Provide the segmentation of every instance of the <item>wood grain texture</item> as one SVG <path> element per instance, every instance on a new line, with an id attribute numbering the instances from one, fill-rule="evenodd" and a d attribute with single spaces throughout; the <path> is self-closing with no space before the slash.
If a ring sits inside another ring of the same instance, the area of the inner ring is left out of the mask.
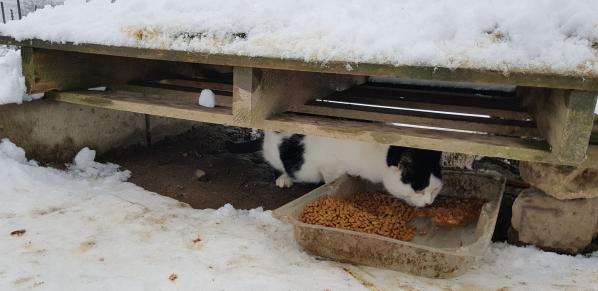
<path id="1" fill-rule="evenodd" d="M 545 137 L 558 161 L 570 163 L 580 163 L 585 160 L 594 121 L 594 110 L 596 103 L 598 93 L 586 91 L 528 88 L 521 88 L 519 93 L 524 96 L 526 104 L 537 122 L 539 131 Z"/>
<path id="2" fill-rule="evenodd" d="M 148 95 L 138 92 L 119 91 L 101 92 L 82 91 L 80 92 L 52 92 L 46 93 L 46 98 L 57 101 L 102 108 L 146 114 L 201 122 L 214 123 L 228 125 L 233 125 L 232 113 L 230 107 L 223 107 L 207 108 L 197 105 L 197 100 L 193 103 L 183 98 L 164 98 L 160 96 L 152 95 Z"/>
<path id="3" fill-rule="evenodd" d="M 466 68 L 459 68 L 455 69 L 439 67 L 407 66 L 396 66 L 389 64 L 348 63 L 340 61 L 316 62 L 306 62 L 302 60 L 217 54 L 127 47 L 110 46 L 91 44 L 55 43 L 38 40 L 31 40 L 17 41 L 9 37 L 0 36 L 0 43 L 28 47 L 43 48 L 66 51 L 135 58 L 196 63 L 256 68 L 346 74 L 368 76 L 381 76 L 411 79 L 466 82 L 554 88 L 588 90 L 598 90 L 598 76 L 592 75 L 567 75 L 539 72 L 513 71 L 506 75 L 503 71 Z"/>
<path id="4" fill-rule="evenodd" d="M 461 116 L 420 112 L 411 112 L 407 110 L 382 108 L 377 108 L 321 102 L 312 102 L 305 105 L 299 106 L 294 110 L 295 112 L 352 119 L 390 123 L 402 123 L 423 126 L 445 128 L 467 131 L 472 131 L 481 132 L 498 135 L 521 137 L 540 137 L 534 122 L 516 121 L 486 118 Z"/>
<path id="5" fill-rule="evenodd" d="M 308 101 L 325 96 L 340 87 L 346 88 L 358 83 L 362 83 L 366 81 L 363 77 L 348 75 L 327 74 L 274 70 L 268 70 L 240 67 L 235 67 L 233 80 L 233 113 L 235 121 L 249 126 L 260 121 L 267 119 L 274 114 L 283 112 L 302 105 Z"/>
<path id="6" fill-rule="evenodd" d="M 23 69 L 29 94 L 46 92 L 54 90 L 77 90 L 100 86 L 116 84 L 123 84 L 137 80 L 161 79 L 166 77 L 187 76 L 192 76 L 199 71 L 200 65 L 188 63 L 168 62 L 130 58 L 106 56 L 35 48 L 22 48 Z"/>

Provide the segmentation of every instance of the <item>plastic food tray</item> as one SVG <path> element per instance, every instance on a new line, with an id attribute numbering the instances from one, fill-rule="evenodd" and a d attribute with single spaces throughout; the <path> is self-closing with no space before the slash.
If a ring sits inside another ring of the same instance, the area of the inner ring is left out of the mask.
<path id="1" fill-rule="evenodd" d="M 316 225 L 301 223 L 298 218 L 304 207 L 309 203 L 323 196 L 346 197 L 358 192 L 369 191 L 381 191 L 380 187 L 354 177 L 344 176 L 329 184 L 322 186 L 274 211 L 274 216 L 282 221 L 293 224 L 295 240 L 308 252 L 313 255 L 338 261 L 391 269 L 416 275 L 433 278 L 449 278 L 464 274 L 478 258 L 482 256 L 491 241 L 506 180 L 497 173 L 487 172 L 457 171 L 443 171 L 443 189 L 439 195 L 462 197 L 478 197 L 488 201 L 483 207 L 477 222 L 464 227 L 444 227 L 433 225 L 429 218 L 418 218 L 413 221 L 420 233 L 410 242 L 402 241 L 376 235 Z"/>

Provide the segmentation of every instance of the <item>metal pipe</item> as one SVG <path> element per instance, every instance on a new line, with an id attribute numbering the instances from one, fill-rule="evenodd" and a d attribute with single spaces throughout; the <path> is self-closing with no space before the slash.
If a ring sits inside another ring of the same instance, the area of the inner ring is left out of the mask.
<path id="1" fill-rule="evenodd" d="M 2 15 L 2 20 L 4 24 L 6 24 L 6 20 L 4 8 L 4 3 L 0 1 L 0 8 Z"/>
<path id="2" fill-rule="evenodd" d="M 17 6 L 18 18 L 19 20 L 22 19 L 22 15 L 20 1 L 21 0 L 17 0 Z"/>

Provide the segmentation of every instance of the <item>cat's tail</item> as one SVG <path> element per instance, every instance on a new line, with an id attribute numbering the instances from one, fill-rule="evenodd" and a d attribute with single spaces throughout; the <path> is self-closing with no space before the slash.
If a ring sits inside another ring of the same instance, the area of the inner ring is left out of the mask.
<path id="1" fill-rule="evenodd" d="M 226 148 L 230 153 L 241 154 L 253 153 L 262 150 L 263 143 L 264 137 L 262 136 L 257 139 L 246 142 L 240 143 L 227 142 L 226 144 Z"/>

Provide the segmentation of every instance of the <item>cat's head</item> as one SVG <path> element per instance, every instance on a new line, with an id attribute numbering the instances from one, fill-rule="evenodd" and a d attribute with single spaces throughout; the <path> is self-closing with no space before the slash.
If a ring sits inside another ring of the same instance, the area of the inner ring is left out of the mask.
<path id="1" fill-rule="evenodd" d="M 396 147 L 390 147 L 387 159 L 388 168 L 383 178 L 383 183 L 387 191 L 394 196 L 403 200 L 412 206 L 421 207 L 431 204 L 439 193 L 442 187 L 441 166 L 440 167 L 441 152 L 406 148 Z"/>

